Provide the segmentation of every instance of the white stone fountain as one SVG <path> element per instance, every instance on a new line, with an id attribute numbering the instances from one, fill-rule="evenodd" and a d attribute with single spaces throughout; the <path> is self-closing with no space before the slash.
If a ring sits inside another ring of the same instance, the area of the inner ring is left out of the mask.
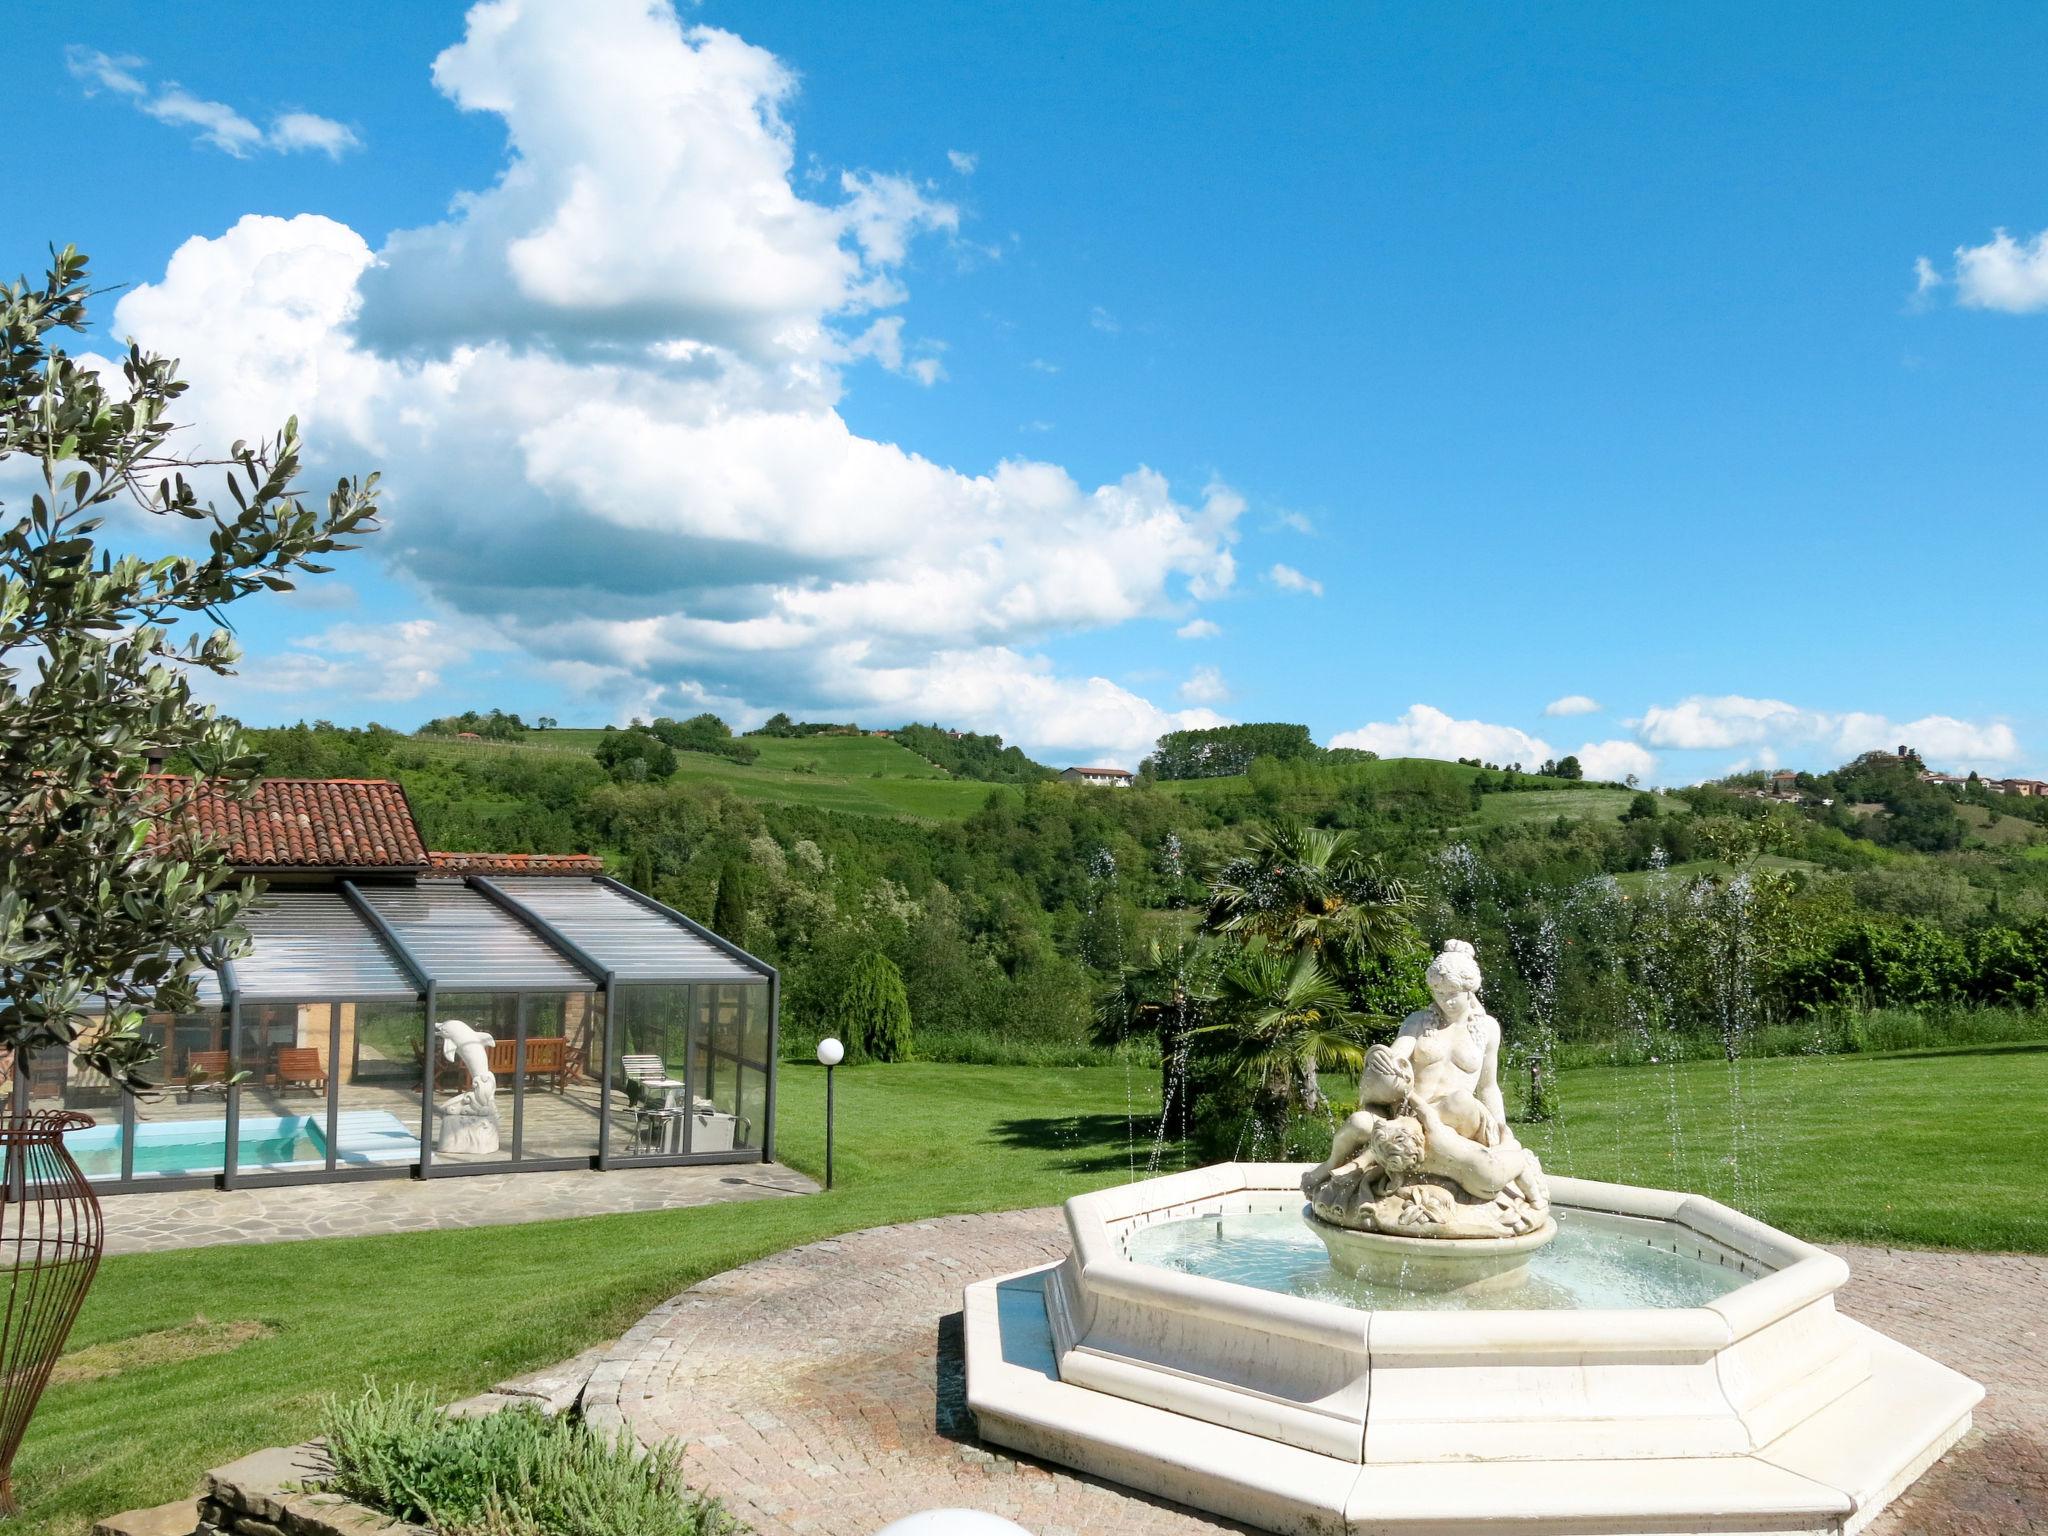
<path id="1" fill-rule="evenodd" d="M 1359 1101 L 1323 1165 L 1227 1164 L 1125 1185 L 1068 1201 L 1071 1254 L 1060 1264 L 966 1288 L 967 1397 L 985 1439 L 1270 1530 L 1450 1536 L 1502 1527 L 1530 1536 L 1606 1533 L 1854 1533 L 1967 1430 L 1980 1386 L 1835 1311 L 1844 1261 L 1713 1201 L 1681 1193 L 1546 1176 L 1508 1130 L 1497 1081 L 1499 1027 L 1479 1004 L 1480 976 L 1470 945 L 1451 943 L 1429 969 L 1433 1006 L 1409 1018 L 1394 1043 L 1369 1053 Z"/>

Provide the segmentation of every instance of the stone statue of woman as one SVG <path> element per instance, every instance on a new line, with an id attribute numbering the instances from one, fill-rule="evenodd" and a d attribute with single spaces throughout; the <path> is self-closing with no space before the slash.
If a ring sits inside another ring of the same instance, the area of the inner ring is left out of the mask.
<path id="1" fill-rule="evenodd" d="M 495 1038 L 461 1020 L 438 1020 L 434 1027 L 445 1061 L 460 1061 L 468 1074 L 470 1086 L 441 1108 L 435 1143 L 435 1151 L 446 1153 L 490 1154 L 500 1150 L 501 1130 L 495 1098 L 495 1078 L 488 1062 Z"/>
<path id="2" fill-rule="evenodd" d="M 1479 1000 L 1483 980 L 1471 943 L 1450 939 L 1425 973 L 1433 1004 L 1408 1016 L 1393 1041 L 1368 1050 L 1359 1093 L 1360 1109 L 1338 1129 L 1329 1158 L 1302 1178 L 1316 1215 L 1335 1225 L 1407 1236 L 1477 1237 L 1522 1235 L 1547 1222 L 1548 1192 L 1538 1160 L 1519 1144 L 1509 1129 L 1498 1079 L 1501 1028 Z"/>

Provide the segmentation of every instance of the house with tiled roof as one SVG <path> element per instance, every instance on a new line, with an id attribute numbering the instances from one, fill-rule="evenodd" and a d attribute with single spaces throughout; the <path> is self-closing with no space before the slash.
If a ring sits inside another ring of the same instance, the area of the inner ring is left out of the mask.
<path id="1" fill-rule="evenodd" d="M 12 1093 L 35 1109 L 83 1109 L 98 1122 L 65 1138 L 80 1167 L 101 1192 L 402 1176 L 769 1160 L 773 1153 L 778 984 L 775 970 L 688 916 L 608 876 L 595 853 L 432 852 L 402 787 L 391 780 L 274 778 L 243 787 L 154 772 L 142 784 L 155 801 L 157 845 L 206 845 L 261 888 L 235 939 L 199 973 L 199 1006 L 191 1013 L 146 1015 L 141 1028 L 158 1046 L 150 1093 L 128 1093 L 54 1045 L 14 1067 Z"/>
<path id="2" fill-rule="evenodd" d="M 1064 782 L 1103 787 L 1131 787 L 1135 781 L 1135 775 L 1131 770 L 1109 766 L 1075 766 L 1063 770 L 1059 776 Z"/>
<path id="3" fill-rule="evenodd" d="M 278 778 L 261 780 L 251 786 L 216 786 L 179 775 L 150 775 L 144 783 L 163 800 L 158 837 L 195 836 L 222 850 L 239 873 L 298 884 L 327 881 L 350 874 L 418 876 L 429 871 L 432 861 L 401 785 L 387 780 Z"/>

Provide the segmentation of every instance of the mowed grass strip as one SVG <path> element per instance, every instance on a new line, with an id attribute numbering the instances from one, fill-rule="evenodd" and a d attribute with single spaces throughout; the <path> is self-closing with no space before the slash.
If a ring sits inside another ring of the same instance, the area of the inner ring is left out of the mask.
<path id="1" fill-rule="evenodd" d="M 311 1433 L 322 1397 L 372 1380 L 420 1382 L 449 1400 L 616 1336 L 657 1302 L 720 1270 L 838 1232 L 944 1214 L 1043 1205 L 1144 1172 L 1157 1100 L 1156 1072 L 1142 1067 L 1018 1068 L 912 1064 L 839 1070 L 837 1188 L 830 1195 L 499 1228 L 212 1249 L 114 1259 L 105 1265 L 72 1342 L 90 1361 L 122 1358 L 122 1374 L 53 1385 L 17 1463 L 24 1533 L 80 1536 L 96 1517 L 181 1496 L 206 1468 L 260 1446 L 290 1443 Z M 1561 1077 L 1563 1115 L 1520 1130 L 1552 1171 L 1696 1190 L 1745 1206 L 1806 1238 L 2048 1251 L 2048 1221 L 2039 1210 L 2039 1105 L 2048 1099 L 2048 1045 L 1569 1072 Z M 780 1148 L 785 1160 L 816 1175 L 822 1168 L 822 1071 L 786 1065 L 781 1071 Z M 158 1349 L 149 1337 L 189 1328 L 197 1315 L 235 1332 L 231 1353 Z"/>

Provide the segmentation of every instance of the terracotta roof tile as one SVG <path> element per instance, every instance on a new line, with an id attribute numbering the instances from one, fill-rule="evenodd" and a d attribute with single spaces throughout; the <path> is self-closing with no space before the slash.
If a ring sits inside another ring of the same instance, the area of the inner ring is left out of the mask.
<path id="1" fill-rule="evenodd" d="M 388 780 L 271 778 L 259 781 L 244 798 L 203 788 L 194 796 L 191 779 L 159 774 L 148 781 L 164 791 L 169 816 L 190 818 L 206 838 L 225 847 L 231 864 L 246 869 L 328 868 L 421 870 L 430 859 L 401 786 Z"/>
<path id="2" fill-rule="evenodd" d="M 429 866 L 426 872 L 430 877 L 451 878 L 473 875 L 535 876 L 554 875 L 591 877 L 603 873 L 604 866 L 601 856 L 589 854 L 515 854 L 435 851 L 428 854 Z"/>

